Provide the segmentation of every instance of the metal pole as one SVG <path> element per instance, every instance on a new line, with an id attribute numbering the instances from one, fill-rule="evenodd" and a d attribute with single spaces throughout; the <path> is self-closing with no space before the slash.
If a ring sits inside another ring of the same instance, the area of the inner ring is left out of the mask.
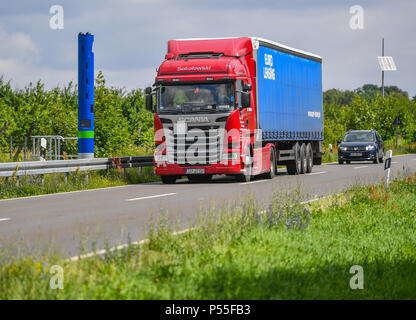
<path id="1" fill-rule="evenodd" d="M 49 138 L 49 160 L 52 160 L 52 138 Z"/>
<path id="2" fill-rule="evenodd" d="M 35 144 L 36 146 L 35 141 L 37 139 L 32 137 L 32 150 L 33 148 L 32 153 L 32 160 L 35 160 L 35 155 L 36 149 Z"/>
<path id="3" fill-rule="evenodd" d="M 25 135 L 24 140 L 24 161 L 28 160 L 27 159 L 27 138 Z"/>
<path id="4" fill-rule="evenodd" d="M 397 153 L 398 143 L 398 125 L 396 125 L 396 151 Z"/>
<path id="5" fill-rule="evenodd" d="M 10 159 L 12 159 L 12 147 L 13 139 L 11 135 L 10 138 L 9 147 Z"/>
<path id="6" fill-rule="evenodd" d="M 385 95 L 384 90 L 384 69 L 382 72 L 382 93 L 383 99 Z M 384 58 L 384 38 L 382 38 L 382 55 Z"/>

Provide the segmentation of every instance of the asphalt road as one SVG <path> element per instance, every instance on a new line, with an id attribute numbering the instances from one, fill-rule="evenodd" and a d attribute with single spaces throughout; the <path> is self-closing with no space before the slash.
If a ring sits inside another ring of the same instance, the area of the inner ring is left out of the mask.
<path id="1" fill-rule="evenodd" d="M 287 175 L 286 169 L 279 169 L 278 175 L 273 180 L 256 179 L 248 183 L 240 183 L 229 177 L 219 176 L 209 183 L 191 183 L 186 179 L 180 180 L 174 185 L 164 185 L 159 182 L 48 195 L 6 200 L 0 200 L 0 245 L 24 243 L 37 248 L 46 248 L 52 245 L 71 257 L 77 255 L 82 247 L 88 252 L 92 250 L 92 242 L 99 249 L 104 247 L 104 243 L 108 241 L 111 246 L 126 243 L 129 234 L 133 241 L 144 238 L 143 230 L 152 215 L 156 216 L 161 212 L 168 212 L 171 217 L 179 221 L 178 229 L 188 228 L 202 206 L 214 205 L 219 206 L 228 202 L 232 203 L 247 196 L 247 191 L 265 203 L 269 201 L 273 191 L 284 188 L 292 188 L 298 185 L 309 199 L 339 191 L 355 183 L 370 183 L 379 182 L 384 175 L 384 164 L 373 164 L 369 162 L 354 162 L 350 165 L 333 163 L 314 167 L 311 174 L 292 176 Z M 416 169 L 416 154 L 392 157 L 392 176 L 397 175 L 398 170 L 402 171 L 404 167 L 415 173 Z"/>

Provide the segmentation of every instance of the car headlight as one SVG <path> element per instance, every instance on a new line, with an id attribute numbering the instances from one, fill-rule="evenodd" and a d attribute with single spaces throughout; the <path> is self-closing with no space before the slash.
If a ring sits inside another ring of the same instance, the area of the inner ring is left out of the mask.
<path id="1" fill-rule="evenodd" d="M 375 147 L 373 145 L 370 145 L 366 146 L 366 148 L 367 152 L 369 150 L 374 150 Z"/>
<path id="2" fill-rule="evenodd" d="M 342 151 L 346 151 L 347 149 L 347 147 L 340 147 L 341 152 Z"/>

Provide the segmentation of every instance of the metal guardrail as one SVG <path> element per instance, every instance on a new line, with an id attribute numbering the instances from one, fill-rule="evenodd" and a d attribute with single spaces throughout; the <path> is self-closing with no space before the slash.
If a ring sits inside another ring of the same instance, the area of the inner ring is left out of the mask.
<path id="1" fill-rule="evenodd" d="M 28 162 L 18 162 L 0 163 L 0 177 L 6 177 L 32 175 L 40 175 L 54 173 L 65 173 L 77 171 L 81 171 L 106 170 L 116 168 L 125 168 L 140 167 L 153 166 L 153 156 L 136 156 L 131 157 L 103 158 L 67 160 L 32 161 Z"/>

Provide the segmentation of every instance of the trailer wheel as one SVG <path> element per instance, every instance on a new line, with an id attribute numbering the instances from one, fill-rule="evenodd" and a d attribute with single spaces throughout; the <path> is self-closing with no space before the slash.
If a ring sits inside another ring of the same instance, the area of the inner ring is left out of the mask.
<path id="1" fill-rule="evenodd" d="M 275 177 L 276 173 L 276 165 L 275 156 L 275 152 L 273 148 L 271 148 L 270 151 L 270 171 L 265 174 L 265 177 L 268 179 L 272 179 Z"/>
<path id="2" fill-rule="evenodd" d="M 306 147 L 306 151 L 307 167 L 306 173 L 310 173 L 312 172 L 313 164 L 313 152 L 312 147 L 310 143 L 308 143 Z"/>
<path id="3" fill-rule="evenodd" d="M 161 179 L 163 184 L 175 184 L 177 179 L 177 176 L 173 175 L 161 175 Z"/>
<path id="4" fill-rule="evenodd" d="M 253 159 L 250 148 L 248 148 L 245 159 L 245 172 L 242 174 L 236 176 L 237 180 L 237 181 L 244 182 L 248 182 L 250 181 L 252 177 L 253 163 Z"/>
<path id="5" fill-rule="evenodd" d="M 300 156 L 301 168 L 300 173 L 304 174 L 305 173 L 307 172 L 307 160 L 306 147 L 305 143 L 302 143 L 300 149 Z"/>
<path id="6" fill-rule="evenodd" d="M 300 173 L 301 171 L 301 165 L 300 152 L 300 148 L 298 143 L 296 143 L 292 148 L 294 152 L 294 160 L 291 160 L 287 165 L 287 171 L 289 175 L 296 175 Z"/>

